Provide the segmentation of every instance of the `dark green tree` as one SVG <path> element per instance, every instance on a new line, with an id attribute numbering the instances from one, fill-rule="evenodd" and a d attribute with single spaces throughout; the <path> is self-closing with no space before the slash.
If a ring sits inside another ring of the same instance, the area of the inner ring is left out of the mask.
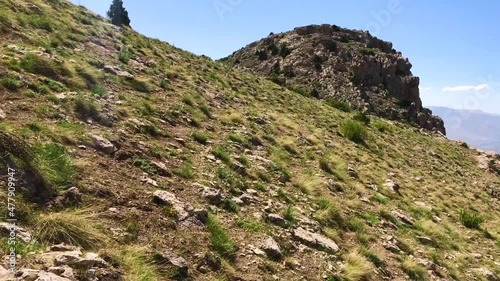
<path id="1" fill-rule="evenodd" d="M 123 5 L 123 1 L 121 0 L 113 0 L 113 1 L 108 12 L 107 11 L 107 15 L 111 20 L 111 21 L 114 25 L 121 26 L 130 26 L 130 19 L 126 10 Z"/>

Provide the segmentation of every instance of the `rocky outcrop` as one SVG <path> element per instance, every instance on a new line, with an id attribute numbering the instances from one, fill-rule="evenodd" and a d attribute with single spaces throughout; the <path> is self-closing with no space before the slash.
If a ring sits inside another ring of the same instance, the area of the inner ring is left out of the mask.
<path id="1" fill-rule="evenodd" d="M 445 128 L 442 119 L 432 115 L 432 111 L 423 107 L 419 92 L 420 79 L 412 75 L 411 70 L 412 65 L 409 60 L 393 49 L 392 43 L 380 40 L 367 32 L 344 29 L 334 25 L 313 25 L 297 28 L 292 31 L 278 34 L 273 34 L 238 51 L 224 61 L 233 65 L 267 77 L 278 83 L 305 94 L 318 98 L 332 98 L 346 102 L 356 109 L 383 117 L 410 121 L 425 129 L 438 131 L 445 134 Z"/>

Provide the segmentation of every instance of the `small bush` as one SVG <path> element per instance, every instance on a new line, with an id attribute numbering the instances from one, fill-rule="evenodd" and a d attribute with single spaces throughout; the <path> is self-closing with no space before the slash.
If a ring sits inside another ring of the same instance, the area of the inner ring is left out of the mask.
<path id="1" fill-rule="evenodd" d="M 411 106 L 412 102 L 410 100 L 406 99 L 401 99 L 403 100 L 398 100 L 396 104 L 400 107 L 403 108 L 407 108 Z"/>
<path id="2" fill-rule="evenodd" d="M 53 212 L 41 215 L 35 220 L 34 233 L 39 242 L 54 244 L 64 243 L 81 246 L 86 249 L 97 248 L 106 240 L 105 237 L 100 230 L 96 228 L 95 224 L 96 220 L 95 216 L 88 210 L 83 209 L 81 210 L 73 210 L 61 212 Z"/>
<path id="3" fill-rule="evenodd" d="M 128 49 L 124 49 L 119 52 L 119 61 L 125 64 L 129 64 L 128 63 L 130 59 L 130 51 L 129 53 Z"/>
<path id="4" fill-rule="evenodd" d="M 287 47 L 285 43 L 282 43 L 280 47 L 280 55 L 282 58 L 286 58 L 290 53 L 291 55 L 291 50 Z"/>
<path id="5" fill-rule="evenodd" d="M 354 115 L 353 120 L 358 121 L 367 125 L 371 122 L 370 117 L 364 113 L 360 112 L 359 112 Z"/>
<path id="6" fill-rule="evenodd" d="M 206 145 L 208 142 L 208 137 L 205 133 L 197 131 L 195 132 L 193 132 L 192 136 L 195 141 L 201 144 Z"/>
<path id="7" fill-rule="evenodd" d="M 359 49 L 360 53 L 365 54 L 363 55 L 367 55 L 374 56 L 376 54 L 377 50 L 377 49 L 363 47 Z"/>
<path id="8" fill-rule="evenodd" d="M 459 218 L 462 224 L 466 227 L 472 229 L 480 229 L 480 224 L 484 222 L 484 219 L 480 216 L 476 214 L 466 212 L 465 210 L 460 210 L 459 213 Z"/>
<path id="9" fill-rule="evenodd" d="M 267 52 L 264 50 L 257 50 L 256 52 L 256 56 L 258 56 L 258 58 L 260 61 L 267 60 L 268 58 Z"/>
<path id="10" fill-rule="evenodd" d="M 220 224 L 216 217 L 212 214 L 209 214 L 207 223 L 207 227 L 211 235 L 210 240 L 212 248 L 223 257 L 231 260 L 235 260 L 237 249 L 236 245 L 231 238 L 227 230 L 222 226 Z"/>
<path id="11" fill-rule="evenodd" d="M 11 91 L 16 91 L 22 87 L 22 83 L 18 78 L 8 77 L 1 80 L 1 82 L 2 86 Z"/>
<path id="12" fill-rule="evenodd" d="M 319 71 L 322 69 L 323 60 L 320 56 L 316 55 L 313 58 L 313 64 L 316 70 Z"/>
<path id="13" fill-rule="evenodd" d="M 340 110 L 344 112 L 350 112 L 351 110 L 351 109 L 348 103 L 335 99 L 331 97 L 328 97 L 325 101 L 328 105 L 332 107 Z"/>
<path id="14" fill-rule="evenodd" d="M 347 138 L 352 141 L 358 143 L 364 143 L 364 142 L 368 135 L 366 128 L 362 123 L 356 121 L 348 120 L 341 124 L 340 129 L 341 133 Z"/>

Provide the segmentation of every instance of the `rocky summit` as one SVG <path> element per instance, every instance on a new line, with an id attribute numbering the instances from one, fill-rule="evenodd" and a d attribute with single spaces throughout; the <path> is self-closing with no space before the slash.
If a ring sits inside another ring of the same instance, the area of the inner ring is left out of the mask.
<path id="1" fill-rule="evenodd" d="M 463 142 L 452 141 L 433 130 L 444 133 L 443 123 L 423 108 L 418 95 L 418 79 L 411 75 L 409 62 L 391 48 L 390 44 L 363 33 L 328 25 L 304 27 L 254 43 L 222 62 L 193 54 L 156 39 L 146 37 L 126 26 L 116 26 L 109 20 L 65 0 L 1 0 L 0 9 L 0 213 L 0 281 L 146 281 L 167 280 L 234 281 L 305 280 L 314 281 L 413 280 L 498 280 L 500 273 L 500 154 L 479 151 Z M 426 130 L 406 121 L 415 121 Z"/>
<path id="2" fill-rule="evenodd" d="M 275 34 L 271 33 L 268 37 L 244 47 L 224 60 L 235 66 L 259 75 L 263 75 L 282 85 L 306 95 L 324 99 L 329 98 L 346 102 L 352 107 L 365 112 L 392 119 L 407 120 L 417 124 L 423 128 L 440 132 L 446 134 L 444 123 L 440 117 L 432 115 L 432 111 L 422 106 L 419 91 L 419 77 L 413 76 L 411 69 L 412 65 L 407 58 L 393 48 L 392 43 L 378 39 L 367 32 L 346 29 L 333 25 L 312 25 L 296 28 L 289 32 Z"/>

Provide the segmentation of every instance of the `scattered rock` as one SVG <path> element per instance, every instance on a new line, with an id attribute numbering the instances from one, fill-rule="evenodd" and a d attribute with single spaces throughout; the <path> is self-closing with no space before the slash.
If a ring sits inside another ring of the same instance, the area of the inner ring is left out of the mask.
<path id="1" fill-rule="evenodd" d="M 134 77 L 133 75 L 126 71 L 123 71 L 120 67 L 116 66 L 109 65 L 105 65 L 103 68 L 104 71 L 108 73 L 122 77 L 128 78 L 129 79 L 133 79 Z"/>
<path id="2" fill-rule="evenodd" d="M 432 246 L 437 248 L 438 246 L 436 242 L 430 238 L 429 237 L 421 236 L 417 236 L 417 238 L 421 244 Z"/>
<path id="3" fill-rule="evenodd" d="M 208 211 L 205 209 L 194 209 L 193 212 L 196 218 L 203 223 L 206 223 L 208 220 Z"/>
<path id="4" fill-rule="evenodd" d="M 500 279 L 495 273 L 488 269 L 484 267 L 481 267 L 474 270 L 483 276 L 489 281 L 500 281 Z"/>
<path id="5" fill-rule="evenodd" d="M 167 191 L 162 190 L 158 190 L 154 192 L 153 197 L 153 201 L 158 204 L 163 205 L 167 205 L 172 206 L 177 213 L 177 217 L 179 221 L 183 221 L 189 217 L 189 213 L 187 212 L 185 208 L 185 204 L 180 201 L 174 194 Z"/>
<path id="6" fill-rule="evenodd" d="M 156 169 L 158 174 L 162 176 L 169 177 L 173 176 L 172 175 L 172 173 L 170 172 L 165 164 L 161 162 L 155 161 L 151 161 L 151 165 Z"/>
<path id="7" fill-rule="evenodd" d="M 414 219 L 409 216 L 405 215 L 400 212 L 396 211 L 392 211 L 392 213 L 391 214 L 396 218 L 402 222 L 409 225 L 413 225 L 415 221 Z"/>
<path id="8" fill-rule="evenodd" d="M 398 193 L 399 193 L 400 190 L 400 186 L 396 181 L 389 179 L 388 178 L 384 184 L 385 187 L 390 189 Z"/>
<path id="9" fill-rule="evenodd" d="M 359 176 L 357 172 L 353 167 L 349 166 L 348 169 L 348 173 L 351 177 L 355 178 L 359 178 Z"/>
<path id="10" fill-rule="evenodd" d="M 13 232 L 14 230 L 15 236 L 25 242 L 30 242 L 32 238 L 31 234 L 26 230 L 23 228 L 16 225 L 12 225 L 9 223 L 5 222 L 1 222 L 0 225 L 0 233 L 5 237 L 9 237 L 12 231 Z"/>
<path id="11" fill-rule="evenodd" d="M 333 252 L 336 252 L 340 250 L 339 246 L 332 240 L 319 234 L 310 232 L 299 227 L 293 231 L 293 236 L 301 242 L 306 245 L 310 247 Z"/>
<path id="12" fill-rule="evenodd" d="M 443 220 L 437 216 L 432 216 L 431 220 L 435 223 L 439 223 Z"/>
<path id="13" fill-rule="evenodd" d="M 1 109 L 0 110 L 0 121 L 4 121 L 2 120 L 6 119 L 6 115 L 4 111 Z"/>
<path id="14" fill-rule="evenodd" d="M 283 258 L 283 254 L 278 243 L 271 237 L 268 237 L 263 240 L 261 248 L 267 255 L 270 259 L 279 260 Z"/>
<path id="15" fill-rule="evenodd" d="M 108 155 L 109 155 L 115 152 L 116 149 L 114 145 L 107 139 L 101 136 L 97 135 L 92 135 L 91 138 L 94 145 L 96 149 L 97 149 Z"/>
<path id="16" fill-rule="evenodd" d="M 282 227 L 286 226 L 286 220 L 284 218 L 277 214 L 270 214 L 267 216 L 267 220 L 271 223 Z"/>
<path id="17" fill-rule="evenodd" d="M 202 195 L 205 199 L 207 199 L 210 204 L 218 206 L 219 205 L 223 203 L 224 197 L 221 192 L 221 191 L 217 189 L 204 186 L 203 188 Z"/>
<path id="18" fill-rule="evenodd" d="M 172 267 L 175 271 L 175 277 L 181 278 L 189 276 L 188 275 L 188 265 L 187 261 L 183 258 L 172 253 L 162 252 L 160 253 L 155 254 L 155 260 L 159 265 L 163 266 Z"/>

